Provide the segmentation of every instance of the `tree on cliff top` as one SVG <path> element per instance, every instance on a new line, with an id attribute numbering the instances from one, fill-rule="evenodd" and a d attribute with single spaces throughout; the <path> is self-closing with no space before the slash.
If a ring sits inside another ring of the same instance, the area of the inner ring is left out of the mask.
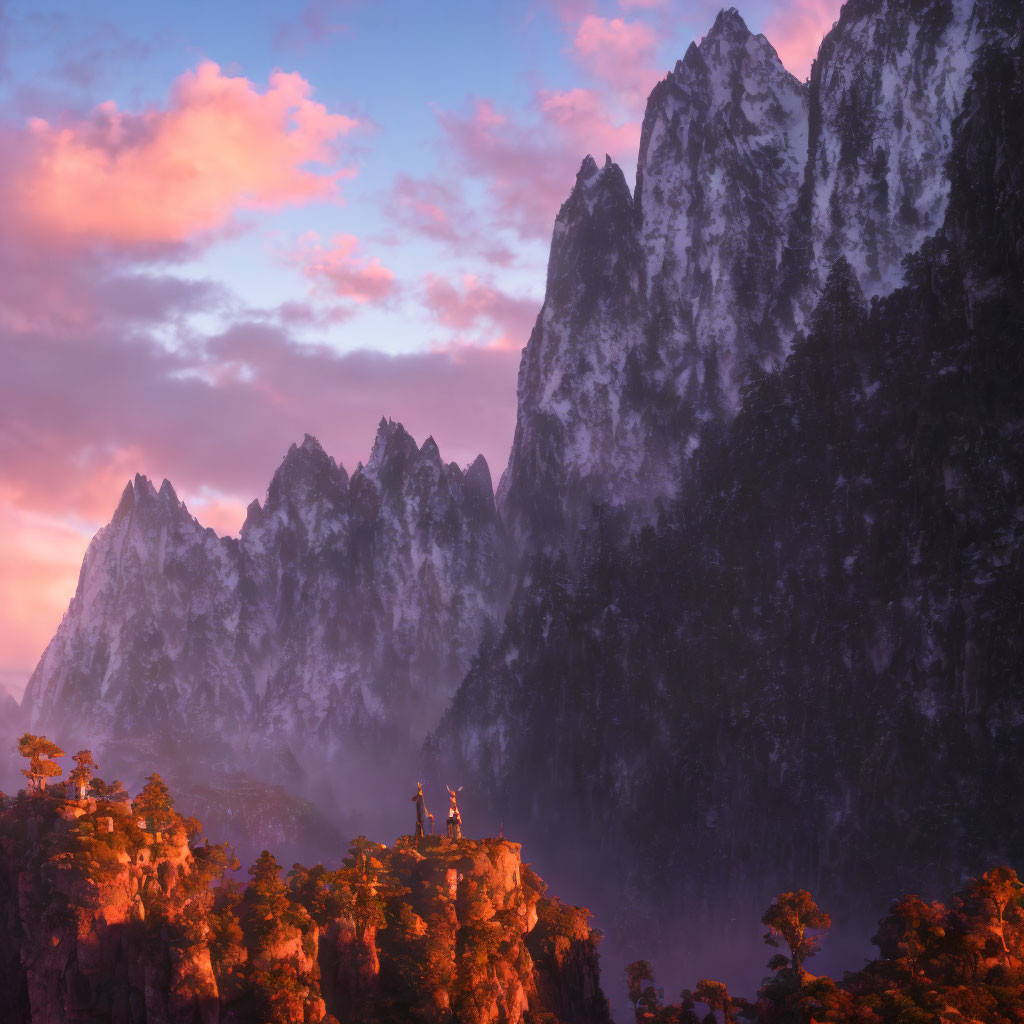
<path id="1" fill-rule="evenodd" d="M 878 931 L 871 941 L 878 947 L 883 958 L 906 969 L 912 979 L 918 975 L 922 958 L 935 948 L 945 935 L 944 921 L 945 907 L 938 903 L 929 904 L 916 895 L 910 893 L 892 904 L 886 917 L 880 921 Z"/>
<path id="2" fill-rule="evenodd" d="M 995 913 L 996 924 L 992 928 L 1000 943 L 1004 962 L 1008 962 L 1009 950 L 1006 940 L 1006 929 L 1005 912 L 1009 906 L 1021 898 L 1024 888 L 1015 870 L 1007 866 L 999 866 L 983 874 L 980 880 L 975 880 L 968 889 L 969 893 L 981 902 L 990 904 Z"/>
<path id="3" fill-rule="evenodd" d="M 79 801 L 85 800 L 86 791 L 92 778 L 92 772 L 98 767 L 90 750 L 82 750 L 72 756 L 77 766 L 70 772 L 69 779 L 77 790 Z"/>
<path id="4" fill-rule="evenodd" d="M 155 773 L 146 779 L 146 785 L 132 803 L 134 813 L 145 820 L 148 828 L 157 833 L 170 826 L 174 819 L 173 801 L 168 788 L 159 773 Z"/>
<path id="5" fill-rule="evenodd" d="M 29 781 L 29 790 L 34 789 L 40 792 L 46 789 L 46 778 L 54 778 L 62 776 L 62 768 L 52 759 L 65 756 L 65 752 L 55 743 L 46 737 L 26 733 L 19 739 L 18 750 L 20 755 L 29 759 L 29 767 L 21 772 Z"/>
<path id="6" fill-rule="evenodd" d="M 694 999 L 707 1005 L 713 1014 L 720 1009 L 726 1024 L 731 1024 L 735 1019 L 733 1012 L 733 1001 L 726 986 L 720 982 L 708 979 L 701 979 L 692 993 Z"/>
<path id="7" fill-rule="evenodd" d="M 636 1020 L 641 1021 L 650 1017 L 660 1009 L 661 993 L 655 988 L 653 974 L 650 963 L 644 959 L 629 964 L 626 968 L 629 998 L 633 1004 Z"/>
<path id="8" fill-rule="evenodd" d="M 764 937 L 766 944 L 778 948 L 780 936 L 789 948 L 792 968 L 798 980 L 802 980 L 803 962 L 820 950 L 820 936 L 807 936 L 807 928 L 825 932 L 831 925 L 831 917 L 820 909 L 808 891 L 800 890 L 779 895 L 762 917 L 762 922 L 769 930 Z"/>

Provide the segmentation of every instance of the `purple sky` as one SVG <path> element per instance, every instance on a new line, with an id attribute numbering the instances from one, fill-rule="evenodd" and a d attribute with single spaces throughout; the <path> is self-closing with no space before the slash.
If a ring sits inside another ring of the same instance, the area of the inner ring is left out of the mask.
<path id="1" fill-rule="evenodd" d="M 584 154 L 612 154 L 632 180 L 645 98 L 652 86 L 712 23 L 719 4 L 662 0 L 529 0 L 506 3 L 336 0 L 115 3 L 0 1 L 0 348 L 0 685 L 18 694 L 67 606 L 88 539 L 110 517 L 126 480 L 137 472 L 169 479 L 200 521 L 223 532 L 237 532 L 246 503 L 262 495 L 287 446 L 309 431 L 349 470 L 367 456 L 381 415 L 402 421 L 418 441 L 433 433 L 445 458 L 464 464 L 483 451 L 497 483 L 512 439 L 518 359 L 541 301 L 550 228 Z M 759 0 L 740 10 L 753 31 L 764 31 L 792 72 L 804 79 L 819 41 L 838 15 L 839 0 Z"/>

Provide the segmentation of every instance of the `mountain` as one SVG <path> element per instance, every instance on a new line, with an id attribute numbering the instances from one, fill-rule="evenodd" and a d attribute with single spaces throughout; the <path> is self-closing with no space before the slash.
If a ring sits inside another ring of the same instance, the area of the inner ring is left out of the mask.
<path id="1" fill-rule="evenodd" d="M 887 294 L 903 282 L 902 260 L 942 226 L 949 188 L 947 164 L 950 155 L 953 123 L 959 112 L 975 55 L 986 43 L 1012 30 L 1013 6 L 982 0 L 933 0 L 912 4 L 873 0 L 855 0 L 844 5 L 838 25 L 823 41 L 810 78 L 809 147 L 802 186 L 783 263 L 784 282 L 775 314 L 782 329 L 805 328 L 831 264 L 841 255 L 850 261 L 867 296 Z"/>
<path id="2" fill-rule="evenodd" d="M 23 707 L 30 729 L 96 737 L 122 746 L 166 738 L 178 747 L 235 751 L 258 747 L 298 765 L 314 750 L 326 758 L 354 755 L 384 734 L 412 749 L 437 719 L 465 671 L 486 622 L 500 614 L 505 599 L 508 558 L 486 463 L 480 457 L 465 471 L 443 462 L 432 438 L 418 447 L 401 425 L 382 419 L 368 464 L 349 477 L 311 436 L 290 449 L 271 482 L 264 504 L 253 501 L 238 539 L 222 538 L 197 523 L 166 480 L 158 491 L 141 475 L 128 485 L 110 524 L 98 533 L 86 554 L 75 598 L 28 684 Z"/>
<path id="3" fill-rule="evenodd" d="M 550 873 L 579 874 L 578 849 L 587 849 L 590 878 L 616 880 L 596 902 L 636 919 L 652 913 L 661 923 L 700 922 L 700 934 L 726 935 L 738 905 L 759 907 L 779 889 L 810 888 L 848 915 L 911 884 L 924 894 L 1024 854 L 1024 817 L 1014 796 L 1024 780 L 1024 605 L 1024 442 L 1022 332 L 1024 314 L 1024 34 L 1018 29 L 980 48 L 949 140 L 949 195 L 941 228 L 904 260 L 902 287 L 869 303 L 856 265 L 837 258 L 808 321 L 779 370 L 751 374 L 734 418 L 708 421 L 682 474 L 677 497 L 656 526 L 639 532 L 626 510 L 599 506 L 573 552 L 533 557 L 519 581 L 501 635 L 485 644 L 430 745 L 445 771 L 477 782 L 540 845 Z M 825 47 L 837 60 L 849 23 L 858 28 L 865 4 L 849 4 Z M 671 878 L 672 899 L 648 880 Z"/>
<path id="4" fill-rule="evenodd" d="M 771 45 L 728 9 L 650 95 L 633 192 L 616 164 L 586 158 L 555 222 L 544 303 L 522 358 L 515 443 L 495 501 L 482 459 L 463 473 L 383 420 L 369 462 L 349 476 L 310 438 L 292 449 L 236 541 L 201 530 L 171 491 L 138 478 L 88 553 L 78 593 L 30 683 L 24 709 L 34 729 L 84 730 L 148 749 L 163 736 L 200 753 L 228 738 L 222 767 L 316 779 L 324 792 L 370 801 L 414 768 L 422 735 L 434 774 L 468 781 L 483 817 L 516 822 L 558 875 L 594 889 L 623 919 L 685 924 L 693 935 L 726 934 L 738 902 L 759 905 L 779 890 L 810 886 L 853 914 L 856 895 L 959 884 L 960 876 L 1024 854 L 1024 819 L 1017 808 L 1024 761 L 1021 594 L 1024 457 L 1020 339 L 1024 321 L 1022 7 L 990 0 L 849 0 L 803 85 L 785 71 Z"/>
<path id="5" fill-rule="evenodd" d="M 545 302 L 523 356 L 518 388 L 518 418 L 510 462 L 497 494 L 504 518 L 526 549 L 569 549 L 595 503 L 629 507 L 637 525 L 652 521 L 676 494 L 682 465 L 696 448 L 703 424 L 735 416 L 750 376 L 782 364 L 808 322 L 833 262 L 842 254 L 850 261 L 867 296 L 888 294 L 903 281 L 902 260 L 941 226 L 945 210 L 952 120 L 960 110 L 974 54 L 989 41 L 1004 36 L 1013 17 L 992 0 L 935 0 L 914 4 L 851 0 L 823 43 L 807 85 L 788 74 L 768 40 L 750 32 L 735 8 L 723 10 L 708 33 L 653 90 L 645 113 L 632 202 L 618 167 L 586 161 L 554 225 Z"/>

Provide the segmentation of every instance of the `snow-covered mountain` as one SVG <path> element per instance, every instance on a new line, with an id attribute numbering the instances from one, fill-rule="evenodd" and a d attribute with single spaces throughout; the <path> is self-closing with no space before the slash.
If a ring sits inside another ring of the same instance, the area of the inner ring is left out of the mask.
<path id="1" fill-rule="evenodd" d="M 1021 512 L 1020 373 L 1022 6 L 991 0 L 849 0 L 804 85 L 786 72 L 771 45 L 728 9 L 650 95 L 633 193 L 616 164 L 585 159 L 555 222 L 544 304 L 521 360 L 515 444 L 495 502 L 482 458 L 463 473 L 391 422 L 382 422 L 369 463 L 349 476 L 311 438 L 292 448 L 236 541 L 202 530 L 170 489 L 137 478 L 88 552 L 76 597 L 30 682 L 24 709 L 33 729 L 95 737 L 226 737 L 232 751 L 336 766 L 361 749 L 376 769 L 409 752 L 443 714 L 431 753 L 558 847 L 572 828 L 621 868 L 604 876 L 638 885 L 669 865 L 695 889 L 712 876 L 734 888 L 792 883 L 788 869 L 837 887 L 881 876 L 877 852 L 899 835 L 898 868 L 956 872 L 988 851 L 1024 851 L 1024 820 L 991 820 L 1019 789 Z"/>
<path id="2" fill-rule="evenodd" d="M 594 907 L 627 920 L 650 943 L 653 922 L 689 931 L 688 971 L 711 970 L 708 936 L 727 943 L 739 901 L 752 911 L 787 889 L 807 887 L 842 917 L 874 917 L 909 880 L 923 892 L 1024 856 L 1024 610 L 1024 6 L 1016 4 L 1017 29 L 980 50 L 944 148 L 950 154 L 943 224 L 905 261 L 906 284 L 874 303 L 853 260 L 837 258 L 803 333 L 778 371 L 753 373 L 736 416 L 708 430 L 685 468 L 677 500 L 654 528 L 635 533 L 622 516 L 603 511 L 593 518 L 575 556 L 538 552 L 520 579 L 500 636 L 482 650 L 430 745 L 447 775 L 470 779 L 539 849 L 537 856 L 575 878 L 589 869 Z M 836 61 L 846 22 L 884 4 L 849 3 L 830 43 Z"/>
<path id="3" fill-rule="evenodd" d="M 888 294 L 903 282 L 902 259 L 942 226 L 949 190 L 947 163 L 950 155 L 953 121 L 960 111 L 970 69 L 981 46 L 1004 33 L 1012 20 L 1010 6 L 986 0 L 930 0 L 912 5 L 894 0 L 854 0 L 844 6 L 840 20 L 821 46 L 810 80 L 810 141 L 798 210 L 792 222 L 786 265 L 788 280 L 777 311 L 781 325 L 804 329 L 832 263 L 841 255 L 850 261 L 867 296 Z"/>
<path id="4" fill-rule="evenodd" d="M 744 386 L 758 371 L 780 366 L 816 304 L 833 262 L 845 254 L 868 296 L 890 293 L 903 279 L 902 260 L 940 227 L 945 211 L 952 121 L 960 109 L 972 61 L 985 42 L 1005 32 L 1009 17 L 994 0 L 930 0 L 914 4 L 872 0 L 851 0 L 824 41 L 807 85 L 788 74 L 766 37 L 752 34 L 734 8 L 721 11 L 709 32 L 652 91 L 645 116 L 632 203 L 618 168 L 586 160 L 554 227 L 545 303 L 524 354 L 519 380 L 518 421 L 510 463 L 499 490 L 499 504 L 514 533 L 529 547 L 569 547 L 596 502 L 630 506 L 639 524 L 651 519 L 676 493 L 682 464 L 697 447 L 705 423 L 728 420 L 740 409 Z"/>
<path id="5" fill-rule="evenodd" d="M 76 595 L 28 684 L 23 707 L 31 728 L 91 742 L 173 734 L 179 742 L 222 737 L 225 743 L 286 749 L 299 760 L 312 749 L 330 755 L 358 735 L 364 742 L 381 730 L 413 747 L 437 719 L 465 672 L 485 623 L 502 612 L 509 562 L 486 463 L 481 456 L 465 471 L 443 462 L 432 438 L 418 446 L 400 424 L 382 420 L 369 461 L 349 477 L 311 436 L 292 446 L 270 484 L 265 503 L 252 502 L 239 539 L 221 538 L 195 521 L 166 480 L 158 491 L 141 475 L 127 486 L 111 523 L 99 532 L 87 551 Z"/>

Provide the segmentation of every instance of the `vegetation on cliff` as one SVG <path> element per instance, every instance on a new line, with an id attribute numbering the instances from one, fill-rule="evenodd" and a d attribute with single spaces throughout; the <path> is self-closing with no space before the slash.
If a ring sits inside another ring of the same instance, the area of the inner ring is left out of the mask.
<path id="1" fill-rule="evenodd" d="M 805 1024 L 830 1022 L 858 1024 L 957 1024 L 961 1022 L 1008 1024 L 1024 1020 L 1024 886 L 1013 869 L 1001 865 L 970 881 L 946 903 L 926 901 L 916 894 L 894 900 L 871 940 L 879 949 L 879 957 L 839 981 L 807 972 L 803 962 L 815 953 L 830 921 L 806 890 L 780 895 L 761 920 L 769 929 L 764 939 L 771 945 L 784 945 L 789 955 L 776 954 L 767 964 L 771 974 L 762 984 L 754 1001 L 731 995 L 722 983 L 702 978 L 693 989 L 684 989 L 677 1002 L 666 1004 L 647 961 L 637 961 L 627 968 L 627 982 L 637 1024 L 700 1024 L 699 1005 L 709 1008 L 704 1023 L 749 1021 L 758 1024 Z"/>
<path id="2" fill-rule="evenodd" d="M 561 904 L 521 857 L 519 844 L 502 839 L 404 838 L 391 847 L 359 837 L 336 867 L 294 865 L 289 872 L 266 850 L 249 869 L 247 885 L 231 876 L 241 867 L 228 844 L 210 844 L 198 820 L 179 814 L 166 784 L 155 772 L 133 801 L 120 785 L 92 777 L 93 757 L 83 750 L 69 782 L 45 783 L 61 777 L 59 748 L 32 736 L 23 753 L 52 763 L 16 798 L 0 798 L 0 990 L 9 994 L 4 1019 L 12 1024 L 52 1024 L 82 1020 L 129 1024 L 318 1024 L 335 1021 L 369 1024 L 404 1021 L 605 1024 L 610 1018 L 597 973 L 597 934 L 588 923 L 589 911 Z"/>

